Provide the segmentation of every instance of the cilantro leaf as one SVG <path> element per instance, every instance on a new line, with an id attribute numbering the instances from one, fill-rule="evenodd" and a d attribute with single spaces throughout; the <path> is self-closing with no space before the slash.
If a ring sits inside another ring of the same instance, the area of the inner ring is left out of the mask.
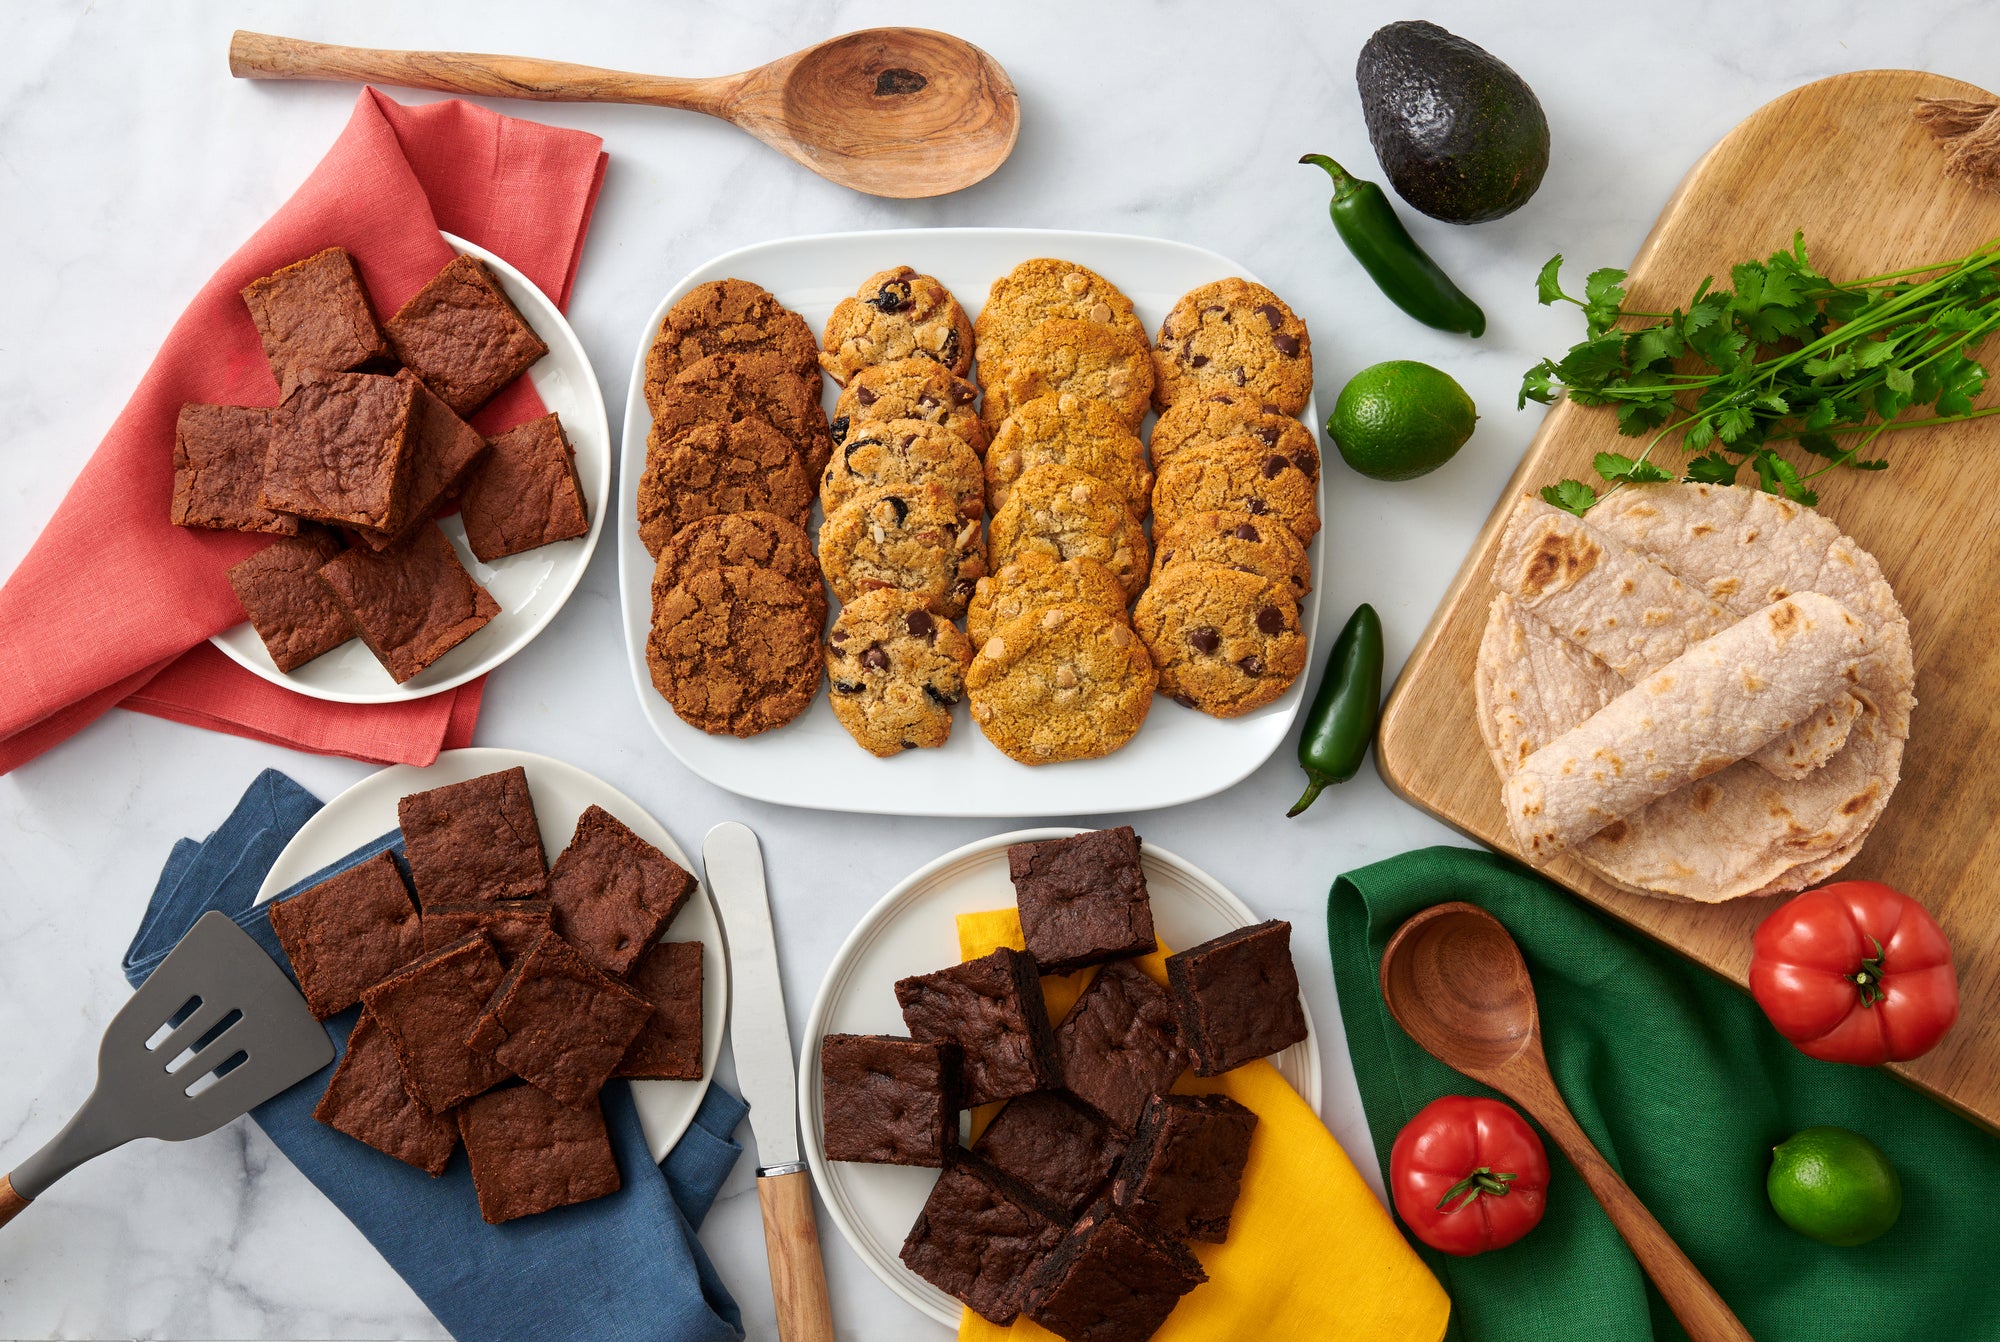
<path id="1" fill-rule="evenodd" d="M 1559 301 L 1574 301 L 1560 289 L 1559 274 L 1563 261 L 1563 256 L 1559 253 L 1543 265 L 1537 277 L 1537 299 L 1540 304 L 1546 306 Z"/>
<path id="2" fill-rule="evenodd" d="M 1594 460 L 1594 468 L 1599 476 L 1609 483 L 1650 483 L 1671 481 L 1673 476 L 1652 462 L 1645 460 L 1636 460 L 1618 453 L 1598 452 Z"/>
<path id="3" fill-rule="evenodd" d="M 1551 505 L 1580 517 L 1584 515 L 1597 501 L 1596 491 L 1576 479 L 1563 479 L 1557 485 L 1544 487 L 1540 492 L 1541 497 Z"/>
<path id="4" fill-rule="evenodd" d="M 1725 485 L 1734 484 L 1738 469 L 1737 464 L 1730 461 L 1719 452 L 1712 452 L 1694 458 L 1688 463 L 1686 478 L 1692 482 Z"/>

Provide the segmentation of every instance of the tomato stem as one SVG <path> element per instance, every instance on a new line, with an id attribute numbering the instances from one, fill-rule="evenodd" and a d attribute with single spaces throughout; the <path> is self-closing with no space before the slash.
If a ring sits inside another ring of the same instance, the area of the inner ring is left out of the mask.
<path id="1" fill-rule="evenodd" d="M 1506 1195 L 1510 1190 L 1508 1186 L 1518 1175 L 1505 1172 L 1497 1173 L 1484 1165 L 1473 1170 L 1450 1189 L 1438 1203 L 1436 1209 L 1440 1212 L 1455 1212 L 1470 1206 L 1482 1194 L 1498 1197 Z M 1459 1200 L 1457 1206 L 1450 1206 L 1455 1200 Z"/>
<path id="2" fill-rule="evenodd" d="M 1845 977 L 1857 986 L 1863 1007 L 1871 1008 L 1884 998 L 1885 994 L 1880 985 L 1885 973 L 1884 964 L 1885 952 L 1879 940 L 1871 936 L 1869 940 L 1874 949 L 1874 957 L 1864 958 L 1856 972 Z"/>

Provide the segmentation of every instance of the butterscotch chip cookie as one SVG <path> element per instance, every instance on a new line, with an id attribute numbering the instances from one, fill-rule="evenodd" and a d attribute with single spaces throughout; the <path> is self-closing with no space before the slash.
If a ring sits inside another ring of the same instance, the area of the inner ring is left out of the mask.
<path id="1" fill-rule="evenodd" d="M 1027 553 L 1038 551 L 1057 559 L 1093 558 L 1109 569 L 1130 598 L 1137 595 L 1145 584 L 1150 555 L 1145 531 L 1116 487 L 1063 465 L 1040 465 L 1024 473 L 1011 487 L 1006 504 L 990 521 L 989 568 L 996 570 Z"/>
<path id="2" fill-rule="evenodd" d="M 655 558 L 680 529 L 709 516 L 750 511 L 776 514 L 802 527 L 808 519 L 813 495 L 812 479 L 795 443 L 754 413 L 735 420 L 699 421 L 667 437 L 658 421 L 649 435 L 646 465 L 636 490 L 640 538 Z"/>
<path id="3" fill-rule="evenodd" d="M 956 499 L 936 485 L 886 486 L 861 492 L 824 520 L 818 537 L 821 568 L 835 594 L 844 604 L 867 591 L 890 588 L 931 599 L 948 618 L 962 617 L 976 583 L 986 570 L 980 547 L 979 522 L 963 518 Z"/>
<path id="4" fill-rule="evenodd" d="M 821 669 L 820 616 L 805 593 L 771 570 L 737 566 L 695 573 L 657 599 L 646 652 L 654 686 L 682 719 L 706 732 L 747 737 L 783 725 L 802 713 L 816 695 Z"/>
<path id="5" fill-rule="evenodd" d="M 795 372 L 810 376 L 818 395 L 817 343 L 802 317 L 783 307 L 771 293 L 752 282 L 731 278 L 699 284 L 669 308 L 647 357 L 644 388 L 647 401 L 652 405 L 678 373 L 707 357 L 718 354 L 770 353 Z"/>
<path id="6" fill-rule="evenodd" d="M 1014 482 L 1029 469 L 1046 464 L 1064 465 L 1109 483 L 1120 492 L 1134 516 L 1144 517 L 1149 510 L 1153 476 L 1142 444 L 1116 412 L 1105 404 L 1065 393 L 1029 401 L 1015 409 L 1001 426 L 985 461 L 988 507 L 997 512 L 1004 504 Z"/>
<path id="7" fill-rule="evenodd" d="M 1185 516 L 1156 539 L 1152 581 L 1157 582 L 1164 570 L 1190 562 L 1214 564 L 1286 583 L 1294 596 L 1301 598 L 1312 590 L 1311 561 L 1304 547 L 1287 526 L 1244 513 L 1224 512 L 1199 512 Z"/>
<path id="8" fill-rule="evenodd" d="M 973 355 L 973 327 L 949 289 L 933 278 L 903 265 L 871 275 L 854 295 L 837 304 L 826 325 L 820 363 L 827 374 L 843 385 L 862 368 L 912 357 L 930 360 L 961 377 L 970 371 Z"/>
<path id="9" fill-rule="evenodd" d="M 1155 527 L 1164 534 L 1189 514 L 1208 511 L 1240 512 L 1286 525 L 1303 545 L 1319 531 L 1317 483 L 1294 459 L 1268 448 L 1256 438 L 1239 437 L 1186 448 L 1174 454 L 1160 468 L 1154 492 Z"/>
<path id="10" fill-rule="evenodd" d="M 1313 432 L 1296 417 L 1278 412 L 1275 406 L 1243 393 L 1214 392 L 1183 400 L 1161 414 L 1154 425 L 1149 443 L 1152 463 L 1155 469 L 1183 447 L 1240 436 L 1254 437 L 1273 450 L 1313 464 L 1308 472 L 1317 476 L 1320 453 Z"/>
<path id="11" fill-rule="evenodd" d="M 817 371 L 803 375 L 774 353 L 712 355 L 682 370 L 664 386 L 658 399 L 651 402 L 655 434 L 668 439 L 701 422 L 731 422 L 753 415 L 763 419 L 797 445 L 811 477 L 816 478 L 829 460 L 832 446 L 826 418 L 820 403 L 822 381 Z"/>
<path id="12" fill-rule="evenodd" d="M 1025 261 L 994 282 L 974 327 L 982 373 L 990 384 L 1012 348 L 1035 327 L 1051 317 L 1111 324 L 1145 341 L 1147 334 L 1129 299 L 1108 280 L 1085 267 L 1054 258 L 1037 258 Z"/>
<path id="13" fill-rule="evenodd" d="M 1193 563 L 1167 569 L 1142 595 L 1133 612 L 1134 625 L 1157 670 L 1159 692 L 1216 717 L 1232 719 L 1280 697 L 1305 667 L 1307 651 L 1299 604 L 1287 582 L 1216 565 Z"/>
<path id="14" fill-rule="evenodd" d="M 1107 324 L 1053 318 L 1032 329 L 1012 347 L 998 377 L 989 375 L 981 415 L 993 430 L 1017 407 L 1040 397 L 1065 393 L 1107 404 L 1131 428 L 1136 429 L 1146 413 L 1153 391 L 1153 364 L 1143 338 Z"/>
<path id="15" fill-rule="evenodd" d="M 819 496 L 824 512 L 830 515 L 851 498 L 866 490 L 893 485 L 935 484 L 954 497 L 962 514 L 975 522 L 984 514 L 984 483 L 980 459 L 970 446 L 947 428 L 920 420 L 866 421 L 852 426 L 820 479 Z"/>
<path id="16" fill-rule="evenodd" d="M 1049 553 L 1031 550 L 1020 554 L 978 582 L 967 613 L 967 630 L 975 646 L 983 643 L 999 625 L 1033 609 L 1060 604 L 1084 604 L 1123 614 L 1130 600 L 1114 575 L 1099 561 L 1086 557 L 1062 560 Z"/>
<path id="17" fill-rule="evenodd" d="M 978 389 L 939 364 L 926 359 L 911 358 L 872 366 L 858 371 L 837 397 L 831 436 L 836 445 L 844 441 L 854 423 L 916 418 L 940 425 L 961 436 L 977 453 L 984 454 L 990 437 L 977 412 Z"/>
<path id="18" fill-rule="evenodd" d="M 971 643 L 963 632 L 931 608 L 927 598 L 885 588 L 861 594 L 843 608 L 828 636 L 825 658 L 834 714 L 860 745 L 881 758 L 909 749 L 942 746 L 950 735 L 953 709 L 963 695 L 963 676 L 972 656 Z"/>
<path id="19" fill-rule="evenodd" d="M 1164 319 L 1153 355 L 1155 373 L 1154 402 L 1161 411 L 1187 398 L 1217 391 L 1244 391 L 1275 406 L 1280 414 L 1296 414 L 1306 407 L 1313 381 L 1310 341 L 1305 324 L 1268 288 L 1234 277 L 1201 286 L 1184 295 Z"/>
<path id="20" fill-rule="evenodd" d="M 992 743 L 1015 760 L 1029 765 L 1097 757 L 1118 749 L 1136 733 L 1145 720 L 1157 680 L 1152 660 L 1122 615 L 1093 605 L 1067 604 L 1032 610 L 1000 625 L 979 648 L 965 677 L 973 719 Z"/>
<path id="21" fill-rule="evenodd" d="M 823 626 L 826 606 L 823 578 L 805 531 L 797 522 L 769 512 L 753 510 L 708 517 L 682 527 L 660 550 L 651 589 L 654 602 L 695 573 L 739 566 L 769 569 L 796 586 L 814 602 Z"/>

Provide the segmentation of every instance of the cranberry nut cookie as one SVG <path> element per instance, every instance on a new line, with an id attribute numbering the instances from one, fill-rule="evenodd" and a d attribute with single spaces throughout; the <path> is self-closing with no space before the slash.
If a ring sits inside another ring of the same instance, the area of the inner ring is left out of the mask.
<path id="1" fill-rule="evenodd" d="M 942 746 L 950 735 L 954 707 L 964 694 L 964 674 L 972 656 L 971 643 L 963 632 L 935 612 L 927 598 L 893 589 L 879 589 L 861 594 L 844 607 L 828 635 L 825 658 L 834 714 L 860 745 L 880 758 L 910 749 Z"/>
<path id="2" fill-rule="evenodd" d="M 826 373 L 843 386 L 863 368 L 914 357 L 929 360 L 962 378 L 970 371 L 973 355 L 973 327 L 958 302 L 940 282 L 905 265 L 871 275 L 853 296 L 841 300 L 827 321 L 819 362 Z"/>

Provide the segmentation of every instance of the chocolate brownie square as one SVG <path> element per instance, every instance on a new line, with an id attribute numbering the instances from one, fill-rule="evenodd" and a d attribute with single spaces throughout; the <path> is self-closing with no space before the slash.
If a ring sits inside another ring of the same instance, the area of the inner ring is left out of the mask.
<path id="1" fill-rule="evenodd" d="M 524 769 L 518 766 L 402 797 L 398 805 L 399 824 L 416 891 L 424 906 L 542 896 L 548 874 L 540 832 Z"/>
<path id="2" fill-rule="evenodd" d="M 505 386 L 547 353 L 547 347 L 517 310 L 487 267 L 474 257 L 456 256 L 384 325 L 396 356 L 444 399 L 457 414 L 468 418 Z"/>
<path id="3" fill-rule="evenodd" d="M 1187 1054 L 1181 1045 L 1171 994 L 1134 963 L 1116 961 L 1101 968 L 1056 1029 L 1056 1047 L 1066 1090 L 1106 1119 L 1119 1132 L 1128 1134 L 1133 1130 L 1150 1095 L 1169 1089 L 1187 1065 Z"/>
<path id="4" fill-rule="evenodd" d="M 298 518 L 263 507 L 259 501 L 271 436 L 271 410 L 267 408 L 187 403 L 179 411 L 173 455 L 174 485 L 169 520 L 178 526 L 291 535 L 299 530 Z"/>
<path id="5" fill-rule="evenodd" d="M 1108 1203 L 1100 1201 L 1078 1218 L 1056 1248 L 1037 1265 L 1028 1284 L 1024 1312 L 1031 1321 L 1071 1342 L 1143 1342 L 1160 1328 L 1181 1297 L 1208 1278 L 1198 1262 L 1179 1244 L 1151 1234 Z"/>
<path id="6" fill-rule="evenodd" d="M 443 1172 L 460 1136 L 454 1116 L 434 1114 L 410 1093 L 393 1041 L 370 1014 L 363 1011 L 349 1035 L 345 1053 L 313 1115 L 315 1119 L 390 1156 L 436 1176 Z"/>
<path id="7" fill-rule="evenodd" d="M 906 1026 L 917 1040 L 958 1043 L 963 1053 L 964 1104 L 974 1106 L 1058 1085 L 1061 1074 L 1033 955 L 1003 947 L 986 956 L 935 972 L 900 980 L 894 986 Z"/>
<path id="8" fill-rule="evenodd" d="M 899 1256 L 910 1269 L 996 1325 L 1007 1326 L 1020 1312 L 1029 1271 L 1063 1238 L 1064 1222 L 1058 1210 L 1041 1202 L 1031 1191 L 974 1157 L 959 1151 L 951 1156 L 906 1239 Z"/>
<path id="9" fill-rule="evenodd" d="M 572 839 L 549 871 L 547 888 L 556 930 L 608 973 L 621 976 L 652 945 L 688 900 L 696 884 L 694 877 L 603 809 L 593 804 L 579 817 Z"/>
<path id="10" fill-rule="evenodd" d="M 831 1160 L 941 1168 L 957 1142 L 959 1049 L 953 1044 L 924 1042 L 891 1036 L 830 1034 L 822 1038 L 820 1057 L 824 1151 Z"/>
<path id="11" fill-rule="evenodd" d="M 595 1097 L 652 1013 L 652 1003 L 597 969 L 554 931 L 545 931 L 512 967 L 466 1038 L 469 1045 L 571 1108 L 579 1107 Z"/>
<path id="12" fill-rule="evenodd" d="M 470 548 L 482 563 L 551 543 L 585 535 L 589 528 L 584 497 L 572 449 L 554 413 L 516 427 L 491 441 L 487 459 L 471 477 L 462 493 L 460 510 Z"/>
<path id="13" fill-rule="evenodd" d="M 390 376 L 312 370 L 301 373 L 274 414 L 258 503 L 265 508 L 356 528 L 386 530 L 401 516 L 407 493 L 409 460 L 416 436 L 417 416 L 414 387 Z"/>
<path id="14" fill-rule="evenodd" d="M 1015 888 L 1026 948 L 1046 973 L 1064 973 L 1097 963 L 1151 953 L 1157 948 L 1149 897 L 1140 859 L 1139 838 L 1131 827 L 1124 826 L 1041 842 L 1011 845 L 1008 850 L 1009 872 Z"/>
<path id="15" fill-rule="evenodd" d="M 487 1093 L 465 1104 L 458 1112 L 458 1126 L 466 1147 L 482 1218 L 491 1225 L 610 1195 L 622 1184 L 600 1104 L 594 1097 L 580 1109 L 563 1106 L 534 1086 L 518 1085 Z"/>
<path id="16" fill-rule="evenodd" d="M 252 282 L 240 292 L 261 339 L 266 357 L 282 388 L 297 374 L 309 369 L 352 370 L 389 362 L 394 356 L 377 321 L 352 256 L 341 247 L 331 247 Z"/>
<path id="17" fill-rule="evenodd" d="M 359 1002 L 364 992 L 423 955 L 423 945 L 419 918 L 393 858 L 385 851 L 270 907 L 270 923 L 288 956 L 301 989 L 315 1017 L 323 1020 Z"/>
<path id="18" fill-rule="evenodd" d="M 408 477 L 402 509 L 386 531 L 363 530 L 356 533 L 371 549 L 382 550 L 412 534 L 418 527 L 431 520 L 449 493 L 459 486 L 486 450 L 486 440 L 405 368 L 395 376 L 413 386 L 416 399 L 416 423 L 408 466 Z"/>
<path id="19" fill-rule="evenodd" d="M 1124 1153 L 1125 1140 L 1092 1113 L 1057 1092 L 1037 1092 L 1009 1100 L 971 1147 L 973 1153 L 1030 1188 L 1045 1200 L 1071 1216 L 1097 1198 Z"/>
<path id="20" fill-rule="evenodd" d="M 1236 930 L 1166 958 L 1166 968 L 1184 1042 L 1192 1053 L 1196 1075 L 1216 1076 L 1244 1063 L 1276 1053 L 1308 1036 L 1289 944 L 1290 924 L 1279 919 Z"/>
<path id="21" fill-rule="evenodd" d="M 465 1042 L 506 974 L 486 938 L 474 935 L 432 955 L 363 993 L 363 1003 L 390 1035 L 410 1089 L 433 1113 L 441 1113 L 505 1080 L 511 1073 L 489 1055 L 474 1050 Z"/>
<path id="22" fill-rule="evenodd" d="M 701 942 L 655 942 L 639 958 L 628 973 L 626 984 L 651 1003 L 654 1010 L 616 1069 L 613 1075 L 648 1079 L 699 1080 L 703 1073 L 703 952 Z"/>
<path id="23" fill-rule="evenodd" d="M 342 552 L 341 542 L 325 529 L 309 525 L 296 536 L 282 538 L 229 568 L 225 575 L 276 667 L 288 673 L 356 637 L 354 627 L 318 576 L 318 570 Z"/>
<path id="24" fill-rule="evenodd" d="M 501 607 L 466 571 L 450 541 L 435 524 L 426 522 L 408 539 L 379 554 L 365 548 L 350 549 L 321 567 L 318 575 L 369 648 L 399 685 L 415 677 L 498 615 Z"/>
<path id="25" fill-rule="evenodd" d="M 1224 1095 L 1153 1095 L 1115 1177 L 1111 1195 L 1113 1203 L 1161 1235 L 1218 1243 L 1225 1240 L 1258 1119 L 1254 1112 Z"/>
<path id="26" fill-rule="evenodd" d="M 524 899 L 425 904 L 421 916 L 425 950 L 432 953 L 474 932 L 483 933 L 492 943 L 504 967 L 511 966 L 551 924 L 551 906 L 546 900 Z"/>

